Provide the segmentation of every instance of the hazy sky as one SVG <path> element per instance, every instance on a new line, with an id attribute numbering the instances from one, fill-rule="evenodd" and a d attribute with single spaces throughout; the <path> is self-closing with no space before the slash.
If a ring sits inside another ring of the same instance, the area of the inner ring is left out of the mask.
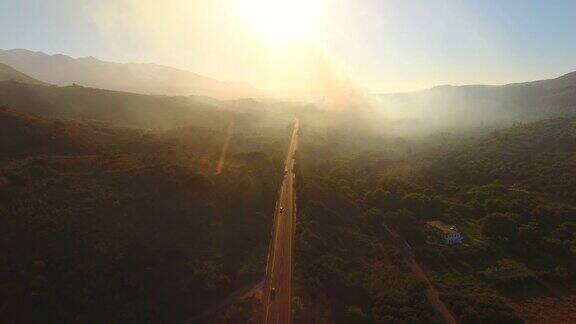
<path id="1" fill-rule="evenodd" d="M 443 0 L 224 0 L 0 0 L 0 49 L 22 48 L 74 56 L 94 56 L 102 59 L 124 62 L 151 62 L 179 67 L 219 79 L 244 80 L 265 88 L 299 91 L 308 87 L 333 86 L 330 80 L 353 84 L 373 92 L 401 91 L 419 89 L 441 84 L 458 84 L 481 83 L 496 84 L 553 77 L 576 70 L 576 1 L 484 0 L 471 1 Z"/>

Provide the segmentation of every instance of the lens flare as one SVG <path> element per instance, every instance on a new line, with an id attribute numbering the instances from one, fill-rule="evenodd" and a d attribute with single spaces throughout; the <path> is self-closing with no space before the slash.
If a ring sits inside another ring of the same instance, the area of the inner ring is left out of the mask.
<path id="1" fill-rule="evenodd" d="M 320 20 L 322 15 L 322 8 L 323 0 L 236 0 L 238 10 L 243 18 L 254 31 L 267 41 L 277 42 L 292 41 L 303 41 L 312 39 L 317 35 Z"/>

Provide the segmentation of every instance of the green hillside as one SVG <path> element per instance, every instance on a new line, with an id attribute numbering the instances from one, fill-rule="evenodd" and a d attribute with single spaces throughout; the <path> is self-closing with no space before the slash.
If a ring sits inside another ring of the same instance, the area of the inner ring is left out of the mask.
<path id="1" fill-rule="evenodd" d="M 222 113 L 214 105 L 197 101 L 192 98 L 143 95 L 82 87 L 78 86 L 61 87 L 24 84 L 11 81 L 0 82 L 0 104 L 10 107 L 15 110 L 44 117 L 68 119 L 102 121 L 121 125 L 160 129 L 165 129 L 192 124 L 209 127 L 216 125 L 222 117 Z"/>
<path id="2" fill-rule="evenodd" d="M 3 108 L 0 112 L 0 238 L 1 246 L 10 246 L 0 252 L 0 297 L 3 321 L 19 323 L 119 322 L 124 323 L 172 323 L 187 320 L 225 297 L 236 289 L 262 277 L 276 190 L 280 178 L 287 137 L 284 124 L 279 134 L 242 126 L 235 133 L 223 173 L 217 177 L 214 173 L 220 152 L 227 135 L 224 126 L 214 128 L 190 126 L 164 131 L 157 131 L 120 127 L 93 121 L 65 121 L 40 118 Z"/>
<path id="3" fill-rule="evenodd" d="M 391 228 L 408 241 L 417 261 L 422 264 L 441 298 L 461 323 L 520 323 L 539 310 L 532 305 L 534 296 L 552 301 L 543 318 L 552 318 L 554 313 L 570 313 L 572 303 L 561 296 L 572 296 L 576 277 L 575 196 L 576 118 L 559 118 L 517 125 L 490 133 L 472 132 L 434 136 L 419 140 L 383 137 L 361 129 L 345 129 L 338 123 L 330 124 L 329 114 L 323 114 L 322 123 L 302 117 L 302 141 L 299 149 L 298 182 L 299 221 L 296 232 L 296 298 L 300 304 L 295 316 L 298 322 L 308 323 L 318 319 L 328 322 L 399 322 L 406 318 L 415 323 L 430 323 L 438 320 L 423 294 L 423 286 L 405 266 L 399 253 L 390 243 L 386 228 Z M 457 228 L 464 235 L 464 245 L 447 246 L 438 242 L 436 234 L 428 229 L 425 221 L 440 220 Z"/>
<path id="4" fill-rule="evenodd" d="M 576 201 L 574 193 L 576 189 L 576 118 L 558 118 L 534 123 L 522 124 L 494 132 L 486 138 L 473 142 L 464 147 L 457 147 L 446 153 L 440 155 L 430 168 L 430 176 L 461 183 L 478 184 L 483 184 L 497 181 L 507 185 L 520 184 L 526 186 L 531 191 L 552 193 Z"/>

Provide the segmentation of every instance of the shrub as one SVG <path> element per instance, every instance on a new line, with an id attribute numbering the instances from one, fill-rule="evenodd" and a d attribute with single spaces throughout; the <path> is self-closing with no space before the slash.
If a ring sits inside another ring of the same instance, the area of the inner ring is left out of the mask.
<path id="1" fill-rule="evenodd" d="M 495 266 L 487 268 L 483 273 L 486 279 L 500 285 L 512 285 L 529 282 L 536 278 L 536 274 L 525 265 L 517 261 L 509 259 L 505 259 L 498 262 Z"/>

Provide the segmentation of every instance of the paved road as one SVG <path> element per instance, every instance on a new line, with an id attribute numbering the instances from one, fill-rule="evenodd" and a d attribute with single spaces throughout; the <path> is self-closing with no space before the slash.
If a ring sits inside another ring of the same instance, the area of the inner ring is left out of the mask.
<path id="1" fill-rule="evenodd" d="M 295 217 L 294 182 L 294 154 L 298 145 L 298 131 L 299 123 L 296 119 L 285 165 L 285 173 L 275 211 L 272 237 L 269 250 L 263 294 L 263 321 L 265 324 L 270 323 L 291 323 L 291 307 L 292 255 L 292 242 Z M 271 290 L 275 289 L 275 297 L 272 299 Z"/>

